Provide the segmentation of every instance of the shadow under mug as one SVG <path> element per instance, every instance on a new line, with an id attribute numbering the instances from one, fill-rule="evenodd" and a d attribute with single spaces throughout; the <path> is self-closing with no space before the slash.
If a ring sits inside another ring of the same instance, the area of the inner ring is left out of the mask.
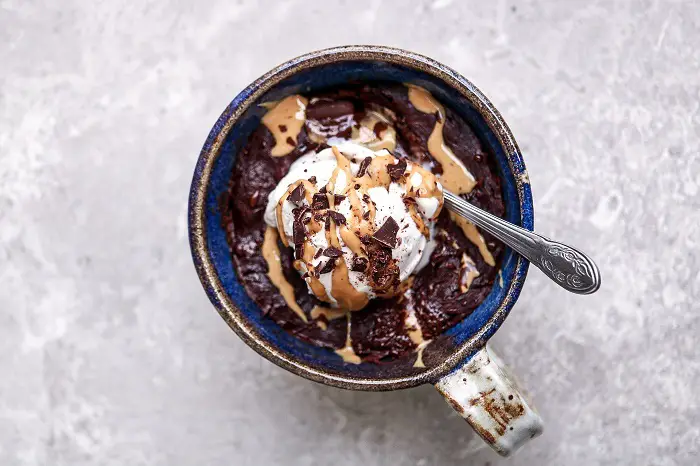
<path id="1" fill-rule="evenodd" d="M 219 200 L 228 187 L 236 156 L 260 122 L 265 110 L 259 103 L 277 100 L 292 93 L 306 93 L 353 82 L 395 82 L 416 84 L 425 88 L 468 123 L 495 159 L 502 185 L 507 220 L 533 230 L 533 209 L 529 181 L 519 149 L 509 129 L 496 109 L 473 84 L 453 70 L 429 58 L 399 49 L 377 46 L 345 46 L 310 53 L 288 61 L 262 76 L 241 92 L 224 111 L 212 129 L 199 156 L 190 190 L 188 219 L 191 250 L 198 275 L 211 301 L 228 324 L 244 341 L 262 356 L 293 373 L 324 384 L 347 389 L 379 391 L 402 389 L 427 383 L 434 384 L 452 406 L 492 448 L 505 457 L 542 431 L 542 421 L 507 369 L 486 343 L 499 327 L 516 301 L 526 277 L 528 262 L 507 247 L 501 259 L 499 276 L 489 295 L 473 313 L 432 342 L 422 355 L 426 368 L 414 368 L 410 357 L 383 364 L 347 364 L 332 351 L 308 344 L 287 333 L 272 320 L 264 318 L 239 281 L 235 271 L 222 222 Z"/>

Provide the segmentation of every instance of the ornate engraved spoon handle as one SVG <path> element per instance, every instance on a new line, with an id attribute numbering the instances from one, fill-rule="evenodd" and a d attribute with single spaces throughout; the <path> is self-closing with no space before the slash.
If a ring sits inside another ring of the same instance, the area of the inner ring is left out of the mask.
<path id="1" fill-rule="evenodd" d="M 448 191 L 444 191 L 445 204 L 449 210 L 469 220 L 503 242 L 535 265 L 554 281 L 569 291 L 580 294 L 591 294 L 599 289 L 601 281 L 599 269 L 593 261 L 583 253 L 572 247 L 556 242 L 512 224 L 472 205 L 460 197 Z"/>

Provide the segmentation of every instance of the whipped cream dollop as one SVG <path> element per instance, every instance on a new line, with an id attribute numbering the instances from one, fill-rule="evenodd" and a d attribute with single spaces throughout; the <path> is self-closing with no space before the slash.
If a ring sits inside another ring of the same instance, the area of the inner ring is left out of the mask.
<path id="1" fill-rule="evenodd" d="M 371 298 L 394 296 L 400 292 L 402 282 L 427 264 L 434 247 L 435 223 L 443 205 L 442 188 L 433 174 L 416 164 L 394 157 L 386 148 L 376 151 L 352 142 L 342 142 L 317 152 L 307 153 L 293 163 L 288 173 L 270 194 L 265 214 L 266 224 L 277 229 L 282 243 L 293 248 L 295 253 L 294 265 L 316 297 L 334 307 L 350 310 L 362 309 Z"/>

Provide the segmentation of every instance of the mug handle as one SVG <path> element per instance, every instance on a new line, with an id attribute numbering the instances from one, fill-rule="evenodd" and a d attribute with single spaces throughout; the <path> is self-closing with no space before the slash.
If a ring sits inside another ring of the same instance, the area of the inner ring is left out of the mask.
<path id="1" fill-rule="evenodd" d="M 452 372 L 438 380 L 435 386 L 445 399 L 497 453 L 506 457 L 511 455 L 529 440 L 541 434 L 543 429 L 542 419 L 519 386 L 513 375 L 487 344 L 473 356 Z"/>

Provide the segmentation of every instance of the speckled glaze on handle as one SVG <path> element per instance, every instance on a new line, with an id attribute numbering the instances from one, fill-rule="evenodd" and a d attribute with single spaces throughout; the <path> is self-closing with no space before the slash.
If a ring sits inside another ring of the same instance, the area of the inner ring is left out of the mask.
<path id="1" fill-rule="evenodd" d="M 448 403 L 464 418 L 489 446 L 502 456 L 510 456 L 529 440 L 541 434 L 543 429 L 543 421 L 518 385 L 517 381 L 493 350 L 486 346 L 463 365 L 451 373 L 441 378 L 435 385 Z"/>
<path id="2" fill-rule="evenodd" d="M 549 239 L 508 222 L 476 207 L 460 197 L 448 191 L 444 191 L 445 204 L 448 209 L 469 220 L 497 238 L 534 264 L 546 275 L 562 287 L 571 292 L 579 294 L 591 294 L 599 289 L 601 281 L 599 269 L 590 257 L 574 248 Z"/>

